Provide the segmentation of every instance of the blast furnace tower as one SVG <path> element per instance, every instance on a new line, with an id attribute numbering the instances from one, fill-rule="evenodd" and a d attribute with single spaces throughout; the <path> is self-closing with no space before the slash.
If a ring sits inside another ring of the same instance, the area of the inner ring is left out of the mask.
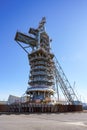
<path id="1" fill-rule="evenodd" d="M 25 49 L 25 50 L 28 54 L 28 56 L 30 67 L 30 71 L 29 82 L 28 80 L 29 87 L 26 92 L 30 97 L 31 102 L 32 101 L 38 101 L 36 100 L 44 101 L 42 100 L 49 102 L 52 100 L 52 96 L 54 95 L 54 75 L 53 70 L 54 64 L 53 59 L 54 55 L 51 53 L 50 49 L 50 43 L 51 41 L 48 35 L 45 30 L 45 25 L 46 21 L 45 17 L 43 17 L 37 29 L 30 28 L 29 32 L 32 36 L 31 37 L 26 35 L 19 32 L 17 32 L 15 39 L 16 41 L 20 41 L 24 43 L 29 44 L 29 45 L 31 48 L 32 49 L 30 53 L 28 52 L 27 52 L 26 47 L 21 46 Z M 20 43 L 17 44 L 21 45 Z"/>
<path id="2" fill-rule="evenodd" d="M 28 55 L 29 62 L 30 66 L 30 71 L 29 80 L 28 82 L 29 86 L 27 90 L 26 89 L 26 94 L 29 95 L 30 98 L 29 99 L 30 102 L 38 102 L 36 101 L 42 102 L 46 102 L 46 103 L 50 102 L 54 102 L 53 98 L 55 91 L 56 90 L 57 96 L 58 94 L 59 96 L 58 90 L 58 86 L 59 86 L 66 99 L 68 103 L 75 104 L 75 103 L 79 104 L 79 101 L 76 94 L 75 93 L 69 82 L 58 61 L 55 57 L 54 54 L 51 53 L 50 43 L 51 41 L 47 33 L 46 32 L 45 27 L 46 19 L 47 18 L 43 17 L 39 24 L 39 25 L 36 29 L 32 28 L 29 29 L 29 34 L 31 35 L 27 35 L 20 32 L 17 32 L 15 38 L 16 42 L 21 46 Z M 31 51 L 27 50 L 30 48 L 31 48 Z M 55 87 L 56 85 L 56 89 L 55 89 L 54 89 Z M 24 44 L 21 44 L 22 43 Z"/>

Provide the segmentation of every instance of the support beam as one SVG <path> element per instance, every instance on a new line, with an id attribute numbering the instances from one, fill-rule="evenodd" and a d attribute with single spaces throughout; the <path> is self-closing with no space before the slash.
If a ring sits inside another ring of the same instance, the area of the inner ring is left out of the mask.
<path id="1" fill-rule="evenodd" d="M 22 42 L 29 45 L 35 47 L 33 46 L 37 46 L 37 40 L 36 39 L 24 34 L 20 32 L 17 32 L 15 38 L 16 41 Z"/>

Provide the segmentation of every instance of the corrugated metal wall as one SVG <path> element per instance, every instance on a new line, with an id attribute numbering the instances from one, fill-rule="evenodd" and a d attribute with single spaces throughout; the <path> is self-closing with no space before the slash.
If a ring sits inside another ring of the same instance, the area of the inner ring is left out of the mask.
<path id="1" fill-rule="evenodd" d="M 9 110 L 9 106 L 8 105 L 0 104 L 0 112 L 8 112 Z"/>
<path id="2" fill-rule="evenodd" d="M 59 104 L 55 105 L 39 104 L 27 104 L 26 103 L 22 104 L 18 105 L 20 104 L 14 104 L 9 106 L 9 111 L 12 112 L 27 112 L 31 113 L 38 112 L 45 113 L 43 112 L 48 112 L 52 113 L 53 111 L 53 113 L 58 112 L 71 112 L 78 111 L 82 111 L 82 106 L 80 105 L 63 105 Z"/>
<path id="3" fill-rule="evenodd" d="M 6 105 L 0 105 L 0 112 L 14 112 L 12 113 L 17 112 L 23 113 L 21 112 L 29 112 L 30 113 L 39 112 L 37 113 L 42 112 L 40 113 L 48 112 L 52 113 L 53 111 L 53 113 L 58 112 L 71 112 L 78 111 L 82 111 L 82 106 L 80 105 L 60 105 L 62 104 L 54 105 L 40 104 L 27 104 L 26 103 L 19 105 L 20 104 Z"/>

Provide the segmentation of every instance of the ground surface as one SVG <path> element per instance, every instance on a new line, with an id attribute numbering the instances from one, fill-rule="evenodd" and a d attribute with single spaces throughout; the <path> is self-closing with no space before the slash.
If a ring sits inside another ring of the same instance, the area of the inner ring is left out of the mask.
<path id="1" fill-rule="evenodd" d="M 0 130 L 87 130 L 87 113 L 80 112 L 80 113 L 78 112 L 76 113 L 65 113 L 49 114 L 22 114 L 18 115 L 12 114 L 8 115 L 2 114 L 0 116 Z"/>

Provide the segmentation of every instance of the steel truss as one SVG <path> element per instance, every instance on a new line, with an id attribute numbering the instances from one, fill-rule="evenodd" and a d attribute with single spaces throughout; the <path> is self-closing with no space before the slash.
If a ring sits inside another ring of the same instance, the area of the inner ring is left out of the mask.
<path id="1" fill-rule="evenodd" d="M 58 61 L 55 56 L 54 58 L 54 72 L 57 86 L 56 84 L 56 88 L 57 87 L 59 86 L 61 90 L 68 102 L 69 103 L 76 104 L 74 103 L 79 103 L 78 97 L 77 96 L 74 91 L 74 90 L 71 86 L 64 72 L 63 71 L 63 70 Z M 59 93 L 58 91 L 56 92 Z M 56 89 L 58 90 L 58 88 Z"/>

